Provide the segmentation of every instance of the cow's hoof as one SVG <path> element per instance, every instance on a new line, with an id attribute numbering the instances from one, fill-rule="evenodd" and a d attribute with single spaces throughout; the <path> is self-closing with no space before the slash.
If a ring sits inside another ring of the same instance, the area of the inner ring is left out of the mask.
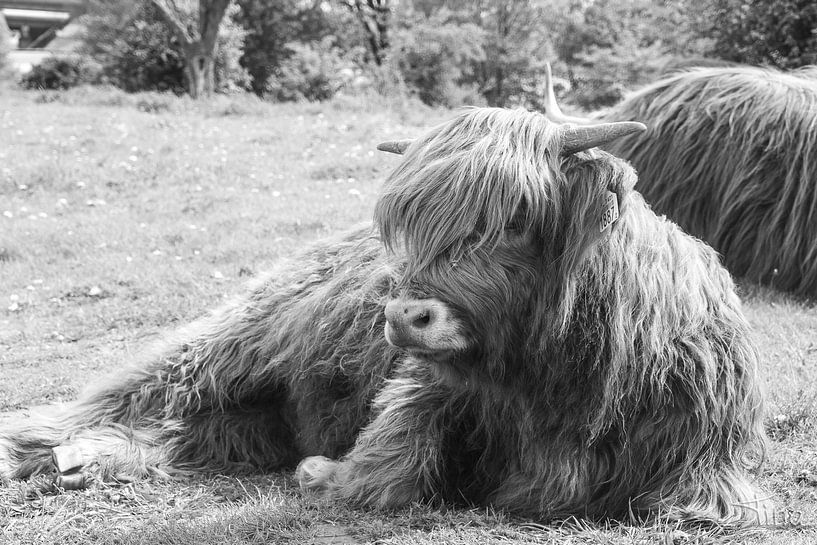
<path id="1" fill-rule="evenodd" d="M 89 486 L 88 479 L 86 475 L 80 472 L 74 472 L 76 473 L 64 474 L 66 475 L 61 474 L 56 476 L 54 481 L 55 485 L 64 490 L 82 490 Z"/>
<path id="2" fill-rule="evenodd" d="M 85 464 L 83 453 L 78 447 L 69 445 L 61 445 L 52 448 L 52 461 L 57 471 L 55 479 L 55 484 L 59 487 L 65 490 L 80 490 L 88 487 L 88 478 L 81 471 Z"/>
<path id="3" fill-rule="evenodd" d="M 81 450 L 75 446 L 65 445 L 61 445 L 52 448 L 52 461 L 58 472 L 63 473 L 69 473 L 79 469 L 84 465 L 84 458 Z"/>
<path id="4" fill-rule="evenodd" d="M 302 460 L 296 468 L 295 475 L 302 490 L 322 490 L 326 488 L 326 484 L 333 475 L 338 462 L 322 456 L 311 456 Z"/>

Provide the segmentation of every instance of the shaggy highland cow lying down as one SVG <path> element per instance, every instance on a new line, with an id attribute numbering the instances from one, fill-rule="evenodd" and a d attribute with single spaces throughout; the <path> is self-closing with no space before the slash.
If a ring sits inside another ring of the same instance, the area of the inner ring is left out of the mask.
<path id="1" fill-rule="evenodd" d="M 393 509 L 424 498 L 487 505 L 543 520 L 564 516 L 615 517 L 662 515 L 713 520 L 747 517 L 763 498 L 746 471 L 764 443 L 755 354 L 732 282 L 711 249 L 654 214 L 634 190 L 635 172 L 624 162 L 602 151 L 580 151 L 644 126 L 632 123 L 579 128 L 554 124 L 541 115 L 520 110 L 469 109 L 411 144 L 393 143 L 384 147 L 406 155 L 389 178 L 375 211 L 375 223 L 315 246 L 258 281 L 245 295 L 186 330 L 151 357 L 85 394 L 79 401 L 52 414 L 19 420 L 0 433 L 0 474 L 14 479 L 56 470 L 64 483 L 74 475 L 141 476 L 178 470 L 213 471 L 268 470 L 297 465 L 301 485 L 355 505 Z"/>
<path id="2" fill-rule="evenodd" d="M 639 173 L 639 189 L 659 213 L 665 213 L 690 233 L 709 242 L 722 256 L 731 273 L 800 294 L 817 296 L 817 68 L 786 72 L 750 67 L 696 69 L 672 75 L 637 92 L 605 114 L 607 119 L 637 119 L 649 124 L 649 132 L 641 137 L 632 136 L 608 145 L 606 149 L 632 163 Z"/>

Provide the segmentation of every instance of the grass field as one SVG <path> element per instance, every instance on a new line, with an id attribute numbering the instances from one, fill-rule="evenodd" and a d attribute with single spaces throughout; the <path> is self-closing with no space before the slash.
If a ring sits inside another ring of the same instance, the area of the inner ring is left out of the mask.
<path id="1" fill-rule="evenodd" d="M 382 180 L 399 159 L 373 151 L 378 141 L 412 136 L 450 114 L 409 104 L 385 104 L 380 100 L 346 99 L 327 104 L 269 105 L 244 97 L 222 97 L 201 104 L 152 94 L 128 96 L 112 90 L 79 90 L 54 94 L 0 90 L 0 414 L 74 398 L 83 386 L 136 356 L 164 333 L 199 316 L 242 289 L 244 281 L 313 240 L 369 219 Z M 390 514 L 353 511 L 301 495 L 288 473 L 244 478 L 209 476 L 173 482 L 144 482 L 58 494 L 45 479 L 0 484 L 0 543 L 392 543 L 396 544 L 467 543 L 746 543 L 808 544 L 817 542 L 817 310 L 813 304 L 754 286 L 743 286 L 747 309 L 762 356 L 763 378 L 771 399 L 767 427 L 773 440 L 768 459 L 758 477 L 779 505 L 771 524 L 734 533 L 663 526 L 595 525 L 580 520 L 548 527 L 489 511 L 443 510 L 420 506 Z"/>

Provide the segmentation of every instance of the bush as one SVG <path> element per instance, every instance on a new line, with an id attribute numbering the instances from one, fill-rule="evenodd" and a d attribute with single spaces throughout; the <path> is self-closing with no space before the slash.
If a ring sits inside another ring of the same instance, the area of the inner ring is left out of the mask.
<path id="1" fill-rule="evenodd" d="M 659 44 L 648 46 L 640 46 L 634 38 L 616 43 L 609 47 L 593 47 L 578 56 L 581 62 L 573 71 L 575 90 L 571 96 L 571 101 L 584 109 L 592 110 L 611 106 L 619 102 L 629 90 L 648 81 L 655 79 L 669 61 L 669 57 L 663 53 Z"/>
<path id="2" fill-rule="evenodd" d="M 715 41 L 711 53 L 724 59 L 742 63 L 771 65 L 783 69 L 790 69 L 817 63 L 817 4 L 812 0 L 756 0 L 752 2 L 741 0 L 716 0 L 709 18 L 711 26 L 705 33 Z"/>
<path id="3" fill-rule="evenodd" d="M 186 88 L 185 61 L 177 40 L 155 8 L 150 2 L 111 4 L 111 2 L 92 2 L 88 15 L 80 19 L 85 26 L 84 39 L 84 51 L 100 61 L 108 82 L 129 92 L 144 91 L 170 91 L 177 94 L 183 94 Z M 247 88 L 249 81 L 247 73 L 239 63 L 244 36 L 244 30 L 232 20 L 235 9 L 229 11 L 221 25 L 215 62 L 216 89 L 221 92 Z"/>
<path id="4" fill-rule="evenodd" d="M 588 110 L 612 105 L 620 100 L 626 92 L 656 79 L 670 59 L 699 55 L 705 46 L 693 28 L 702 3 L 683 0 L 668 2 L 656 2 L 652 0 L 595 0 L 576 12 L 567 14 L 554 40 L 555 49 L 566 69 L 563 73 L 569 76 L 572 88 L 568 100 Z"/>
<path id="5" fill-rule="evenodd" d="M 335 20 L 340 15 L 346 15 L 346 10 L 335 10 L 328 12 L 322 7 L 320 2 L 305 2 L 298 0 L 238 0 L 237 4 L 240 8 L 235 15 L 235 20 L 242 25 L 245 35 L 243 51 L 240 61 L 250 74 L 252 90 L 260 96 L 267 92 L 266 88 L 270 78 L 293 52 L 291 45 L 296 42 L 305 43 L 317 42 L 328 36 L 339 37 L 343 32 Z"/>
<path id="6" fill-rule="evenodd" d="M 245 39 L 247 32 L 236 20 L 239 8 L 234 3 L 228 10 L 220 26 L 215 61 L 215 78 L 216 88 L 218 92 L 226 93 L 247 90 L 251 89 L 251 79 L 248 70 L 242 66 L 241 61 Z"/>
<path id="7" fill-rule="evenodd" d="M 264 92 L 264 97 L 274 101 L 326 100 L 332 97 L 345 84 L 341 71 L 350 64 L 344 60 L 340 52 L 333 44 L 333 38 L 326 38 L 313 44 L 306 44 L 295 42 L 287 45 L 291 51 L 289 57 L 283 60 L 275 72 L 268 78 Z"/>
<path id="8" fill-rule="evenodd" d="M 39 64 L 33 67 L 31 71 L 24 75 L 20 83 L 26 89 L 61 90 L 72 88 L 84 84 L 92 84 L 100 82 L 101 70 L 99 65 L 78 57 L 50 57 L 45 59 Z"/>
<path id="9" fill-rule="evenodd" d="M 114 85 L 128 92 L 145 91 L 170 91 L 179 94 L 185 91 L 184 58 L 175 46 L 173 36 L 149 1 L 118 9 L 101 2 L 93 2 L 88 14 L 81 19 L 85 26 L 84 39 L 84 51 L 98 60 L 102 65 L 105 76 Z"/>
<path id="10" fill-rule="evenodd" d="M 400 29 L 393 34 L 393 43 L 388 61 L 392 63 L 406 85 L 426 104 L 453 107 L 468 103 L 483 103 L 476 86 L 467 84 L 466 80 L 473 80 L 471 73 L 473 65 L 485 57 L 482 45 L 483 31 L 475 25 L 467 23 L 461 24 L 445 21 L 445 13 L 418 20 L 412 27 Z"/>

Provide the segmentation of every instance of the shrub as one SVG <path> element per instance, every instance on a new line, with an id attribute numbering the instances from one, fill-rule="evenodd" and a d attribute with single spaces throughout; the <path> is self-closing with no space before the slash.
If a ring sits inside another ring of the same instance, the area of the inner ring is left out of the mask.
<path id="1" fill-rule="evenodd" d="M 99 65 L 86 60 L 80 57 L 50 57 L 33 67 L 31 71 L 24 75 L 21 81 L 23 87 L 29 89 L 46 89 L 55 90 L 68 89 L 83 84 L 91 84 L 100 82 L 101 70 Z"/>
<path id="2" fill-rule="evenodd" d="M 129 92 L 146 90 L 184 92 L 185 82 L 183 57 L 175 46 L 172 35 L 150 2 L 142 2 L 119 10 L 100 2 L 94 2 L 87 16 L 81 18 L 85 26 L 84 39 L 84 50 L 102 64 L 105 75 L 112 84 Z"/>
<path id="3" fill-rule="evenodd" d="M 467 84 L 473 64 L 485 58 L 482 46 L 483 31 L 475 25 L 466 23 L 445 22 L 445 13 L 418 20 L 411 28 L 398 29 L 393 35 L 393 43 L 389 59 L 407 86 L 426 104 L 452 107 L 468 103 L 483 103 L 476 86 Z"/>
<path id="4" fill-rule="evenodd" d="M 296 42 L 288 44 L 291 53 L 268 79 L 265 87 L 264 96 L 272 101 L 325 100 L 331 98 L 342 86 L 344 82 L 341 72 L 348 64 L 343 58 L 340 51 L 334 46 L 332 38 L 326 38 L 313 44 L 305 44 Z"/>
<path id="5" fill-rule="evenodd" d="M 84 40 L 84 51 L 100 61 L 107 81 L 129 92 L 144 91 L 170 91 L 180 95 L 186 90 L 185 61 L 176 38 L 150 2 L 111 4 L 111 2 L 92 2 L 89 13 L 80 20 L 85 24 Z M 227 14 L 221 25 L 215 62 L 216 90 L 229 91 L 246 88 L 249 83 L 247 72 L 239 63 L 244 36 L 244 30 L 232 20 L 236 7 Z"/>
<path id="6" fill-rule="evenodd" d="M 612 106 L 622 100 L 627 91 L 645 82 L 655 79 L 670 58 L 663 53 L 660 44 L 646 46 L 638 45 L 635 36 L 613 44 L 609 47 L 592 47 L 577 56 L 582 63 L 574 67 L 573 74 L 575 89 L 571 97 L 572 102 L 585 109 L 590 110 Z"/>
<path id="7" fill-rule="evenodd" d="M 327 36 L 340 36 L 333 19 L 347 10 L 335 10 L 330 13 L 323 9 L 320 2 L 303 2 L 299 0 L 238 0 L 237 4 L 240 8 L 235 14 L 235 20 L 242 25 L 245 34 L 243 51 L 240 60 L 242 66 L 246 67 L 251 77 L 251 87 L 256 94 L 262 95 L 268 92 L 266 88 L 270 78 L 293 52 L 292 42 L 309 43 L 318 41 Z"/>
<path id="8" fill-rule="evenodd" d="M 215 61 L 215 73 L 216 91 L 224 93 L 251 89 L 251 79 L 248 70 L 241 65 L 244 44 L 247 32 L 236 20 L 239 8 L 234 3 L 228 10 L 220 26 Z"/>
<path id="9" fill-rule="evenodd" d="M 704 32 L 715 41 L 712 50 L 713 54 L 724 59 L 742 63 L 771 65 L 783 69 L 791 69 L 817 63 L 817 4 L 812 0 L 756 0 L 752 2 L 741 0 L 715 0 L 709 19 L 711 26 Z"/>

